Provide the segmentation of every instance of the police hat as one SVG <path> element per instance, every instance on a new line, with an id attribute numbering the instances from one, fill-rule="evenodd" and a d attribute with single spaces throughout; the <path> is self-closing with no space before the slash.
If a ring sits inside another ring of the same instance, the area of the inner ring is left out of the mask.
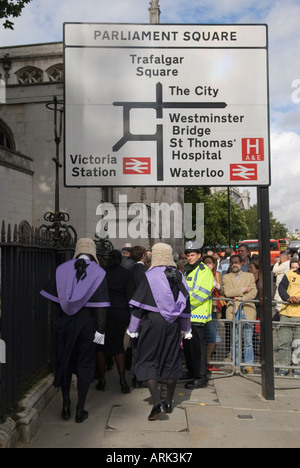
<path id="1" fill-rule="evenodd" d="M 195 251 L 196 252 L 201 253 L 201 248 L 200 244 L 196 241 L 187 241 L 185 247 L 185 254 Z"/>

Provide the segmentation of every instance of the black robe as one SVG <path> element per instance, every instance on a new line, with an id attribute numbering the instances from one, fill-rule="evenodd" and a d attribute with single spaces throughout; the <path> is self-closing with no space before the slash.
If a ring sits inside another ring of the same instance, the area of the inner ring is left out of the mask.
<path id="1" fill-rule="evenodd" d="M 60 305 L 57 282 L 59 278 L 56 273 L 41 292 L 44 297 L 59 305 L 59 315 L 54 324 L 54 374 L 55 374 L 53 386 L 58 387 L 62 386 L 68 382 L 71 374 L 76 374 L 78 378 L 85 383 L 92 383 L 95 377 L 96 357 L 96 351 L 97 345 L 93 342 L 96 331 L 103 333 L 105 332 L 106 315 L 106 306 L 110 305 L 105 275 L 96 290 L 88 298 L 88 302 L 75 313 L 71 316 L 64 312 Z M 69 274 L 70 266 L 71 262 L 66 262 L 66 270 Z M 87 268 L 87 276 L 81 281 L 89 281 L 89 269 Z M 59 266 L 62 270 L 65 264 Z"/>

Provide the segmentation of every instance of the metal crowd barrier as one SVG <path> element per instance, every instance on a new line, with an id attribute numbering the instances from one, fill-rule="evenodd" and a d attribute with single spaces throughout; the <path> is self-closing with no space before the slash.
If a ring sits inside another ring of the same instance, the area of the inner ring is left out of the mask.
<path id="1" fill-rule="evenodd" d="M 236 317 L 237 310 L 233 300 L 226 298 L 214 298 L 214 301 L 233 302 L 233 320 L 221 319 L 212 319 L 217 325 L 217 338 L 216 343 L 212 352 L 211 358 L 208 362 L 209 378 L 213 379 L 238 375 L 242 376 L 257 383 L 261 384 L 261 361 L 260 338 L 260 320 L 250 321 Z M 287 323 L 279 321 L 273 321 L 273 353 L 275 385 L 275 389 L 293 389 L 300 388 L 300 322 L 295 321 Z M 281 327 L 287 327 L 291 333 L 290 348 L 290 354 L 291 358 L 290 363 L 286 365 L 282 365 L 278 363 L 278 333 Z M 247 331 L 251 334 L 253 330 L 252 339 L 253 362 L 246 362 L 244 352 L 244 341 Z M 241 308 L 246 302 L 257 304 L 259 300 L 241 301 Z M 272 301 L 273 306 L 287 303 L 280 301 Z M 238 337 L 238 346 L 236 346 L 236 338 Z M 291 385 L 291 379 L 294 381 L 295 385 Z"/>
<path id="2" fill-rule="evenodd" d="M 236 325 L 236 309 L 235 302 L 230 298 L 214 298 L 213 301 L 220 301 L 228 303 L 231 302 L 233 306 L 233 319 L 213 319 L 211 322 L 215 324 L 216 330 L 216 342 L 213 348 L 213 343 L 209 343 L 209 335 L 207 338 L 207 347 L 211 349 L 211 357 L 208 361 L 208 377 L 211 379 L 223 378 L 232 376 L 236 374 L 236 351 L 235 346 L 232 345 L 233 342 L 234 332 Z"/>

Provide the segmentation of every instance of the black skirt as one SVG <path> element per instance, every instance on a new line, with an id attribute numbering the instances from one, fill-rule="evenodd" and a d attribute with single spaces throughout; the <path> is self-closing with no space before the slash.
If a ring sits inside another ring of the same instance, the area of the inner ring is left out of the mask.
<path id="1" fill-rule="evenodd" d="M 144 318 L 142 323 L 140 335 L 138 339 L 137 348 L 135 352 L 131 372 L 135 376 L 138 381 L 142 381 L 156 379 L 160 378 L 164 379 L 177 380 L 182 376 L 181 353 L 180 342 L 181 344 L 181 332 L 179 322 L 168 323 L 159 313 L 152 312 L 147 314 Z"/>
<path id="2" fill-rule="evenodd" d="M 119 309 L 111 307 L 108 311 L 106 320 L 105 341 L 104 347 L 101 345 L 98 347 L 98 351 L 104 351 L 106 355 L 110 356 L 114 356 L 125 352 L 124 347 L 124 336 L 130 320 L 130 315 L 128 309 Z"/>

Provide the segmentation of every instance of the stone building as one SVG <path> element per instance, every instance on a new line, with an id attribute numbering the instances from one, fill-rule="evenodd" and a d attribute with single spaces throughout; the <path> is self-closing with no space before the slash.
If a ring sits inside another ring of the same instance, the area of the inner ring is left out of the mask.
<path id="1" fill-rule="evenodd" d="M 250 208 L 250 194 L 249 190 L 245 189 L 244 188 L 242 192 L 236 187 L 230 187 L 230 195 L 234 203 L 238 205 L 242 210 L 249 210 Z M 214 194 L 214 193 L 227 191 L 227 188 L 221 187 L 212 187 L 211 189 L 211 193 Z"/>
<path id="2" fill-rule="evenodd" d="M 0 105 L 0 195 L 1 200 L 0 219 L 13 224 L 28 223 L 33 226 L 37 227 L 44 223 L 44 213 L 55 210 L 55 181 L 56 165 L 54 161 L 58 153 L 59 162 L 63 163 L 63 132 L 60 140 L 60 119 L 62 115 L 64 94 L 63 77 L 63 42 L 7 47 L 0 47 L 0 78 L 1 82 Z M 75 228 L 79 237 L 94 237 L 99 217 L 96 213 L 97 208 L 103 201 L 118 205 L 120 194 L 126 194 L 128 205 L 135 203 L 143 203 L 150 211 L 152 204 L 162 202 L 183 204 L 183 189 L 175 187 L 157 188 L 142 187 L 138 188 L 76 188 L 64 187 L 63 178 L 63 169 L 59 169 L 59 205 L 60 211 L 68 213 L 70 217 L 69 223 Z M 121 238 L 111 239 L 115 247 L 119 248 L 127 241 L 148 247 L 158 240 L 169 242 L 177 252 L 183 249 L 183 239 L 175 239 L 171 228 L 170 238 L 162 239 L 161 234 L 155 238 L 151 237 L 151 229 L 147 239 L 132 239 Z M 56 136 L 54 129 L 54 97 L 57 101 L 57 115 Z"/>

